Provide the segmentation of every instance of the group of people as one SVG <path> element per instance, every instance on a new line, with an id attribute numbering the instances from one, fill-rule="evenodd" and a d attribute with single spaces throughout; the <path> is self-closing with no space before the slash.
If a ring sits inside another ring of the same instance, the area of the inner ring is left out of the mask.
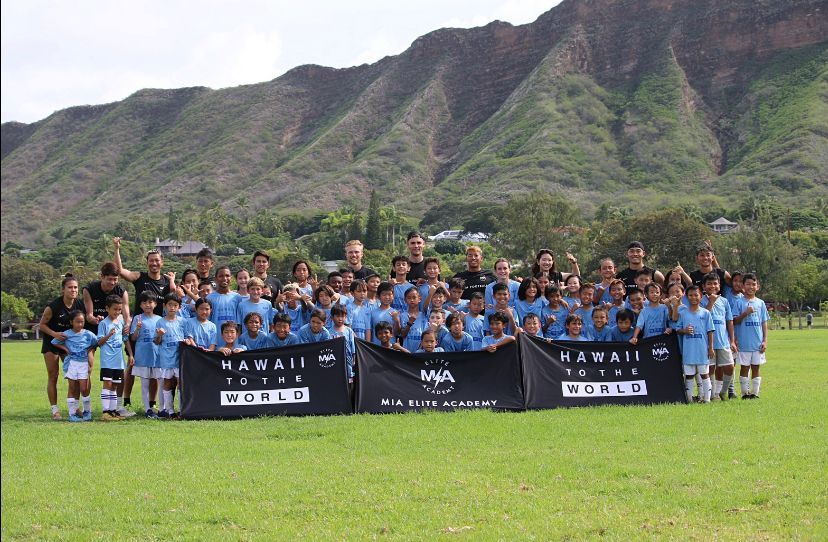
<path id="1" fill-rule="evenodd" d="M 114 238 L 114 260 L 102 265 L 100 278 L 80 289 L 77 279 L 68 275 L 62 281 L 62 294 L 45 309 L 39 325 L 44 337 L 42 350 L 48 373 L 47 391 L 53 419 L 63 418 L 57 403 L 57 385 L 60 363 L 68 386 L 67 408 L 70 421 L 91 421 L 90 380 L 95 350 L 100 349 L 102 420 L 115 421 L 134 415 L 130 398 L 135 376 L 141 379 L 142 408 L 147 418 L 177 417 L 174 407 L 182 344 L 225 354 L 344 338 L 349 382 L 359 377 L 354 345 L 356 338 L 405 352 L 495 351 L 523 333 L 547 340 L 630 342 L 672 332 L 679 335 L 688 398 L 703 402 L 734 397 L 734 362 L 740 366 L 739 383 L 743 400 L 758 397 L 767 341 L 768 310 L 757 294 L 760 284 L 756 275 L 722 270 L 708 241 L 700 244 L 696 257 L 697 269 L 689 274 L 679 265 L 665 274 L 646 265 L 645 246 L 635 240 L 626 248 L 627 267 L 619 271 L 612 257 L 601 259 L 597 283 L 583 281 L 577 258 L 567 252 L 569 272 L 560 271 L 553 251 L 539 250 L 528 278 L 512 278 L 510 261 L 497 258 L 493 272 L 482 268 L 483 252 L 479 246 L 466 247 L 466 269 L 445 280 L 439 258 L 424 257 L 425 237 L 417 231 L 407 237 L 408 254 L 393 257 L 388 275 L 363 266 L 363 243 L 354 239 L 345 245 L 346 266 L 320 282 L 307 261 L 299 260 L 292 266 L 292 282 L 284 284 L 269 274 L 270 256 L 261 250 L 253 253 L 251 270 L 217 266 L 209 248 L 197 254 L 195 268 L 186 270 L 178 280 L 173 272 L 162 273 L 163 255 L 154 249 L 146 254 L 146 271 L 131 271 L 122 265 L 119 237 Z M 136 298 L 130 308 L 129 295 L 118 283 L 121 278 L 133 283 Z"/>

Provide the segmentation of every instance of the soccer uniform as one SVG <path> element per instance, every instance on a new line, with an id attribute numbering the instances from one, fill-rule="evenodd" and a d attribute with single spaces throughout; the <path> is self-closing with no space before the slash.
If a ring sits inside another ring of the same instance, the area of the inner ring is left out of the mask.
<path id="1" fill-rule="evenodd" d="M 405 298 L 405 294 L 410 288 L 418 288 L 407 282 L 400 284 L 396 284 L 393 286 L 394 290 L 394 298 L 391 305 L 392 308 L 401 312 L 407 310 L 407 304 Z M 422 303 L 425 298 L 421 298 L 420 303 L 420 310 L 422 310 Z M 426 296 L 427 294 L 427 286 L 426 284 Z"/>
<path id="2" fill-rule="evenodd" d="M 184 336 L 193 340 L 196 344 L 196 346 L 205 349 L 209 349 L 211 345 L 218 345 L 218 335 L 217 326 L 212 322 L 208 320 L 202 322 L 195 318 L 185 319 L 184 332 Z"/>
<path id="3" fill-rule="evenodd" d="M 601 330 L 593 327 L 592 334 L 592 340 L 595 342 L 610 342 L 612 339 L 612 329 L 609 325 L 605 325 Z"/>
<path id="4" fill-rule="evenodd" d="M 438 346 L 434 348 L 434 349 L 431 353 L 434 353 L 445 352 L 444 348 Z M 429 352 L 421 348 L 417 350 L 413 353 L 429 353 Z"/>
<path id="5" fill-rule="evenodd" d="M 366 304 L 358 305 L 352 302 L 347 306 L 348 316 L 350 320 L 350 325 L 356 336 L 358 338 L 365 340 L 366 336 L 366 332 L 370 329 L 371 323 L 371 310 Z"/>
<path id="6" fill-rule="evenodd" d="M 331 334 L 324 326 L 319 333 L 314 333 L 311 329 L 310 324 L 305 324 L 299 331 L 297 335 L 300 341 L 306 344 L 326 341 L 331 339 Z"/>
<path id="7" fill-rule="evenodd" d="M 376 339 L 374 331 L 376 326 L 379 322 L 388 322 L 393 328 L 394 324 L 394 320 L 390 313 L 394 310 L 390 307 L 386 309 L 382 309 L 378 307 L 371 311 L 371 324 L 370 328 L 372 332 L 372 342 L 380 346 L 380 342 Z M 394 336 L 392 330 L 392 336 L 391 341 L 392 344 L 396 342 L 396 337 Z"/>
<path id="8" fill-rule="evenodd" d="M 761 365 L 765 363 L 765 354 L 760 351 L 763 338 L 762 324 L 770 320 L 769 314 L 763 300 L 756 297 L 752 299 L 741 298 L 738 315 L 749 307 L 753 307 L 753 312 L 744 318 L 735 328 L 735 334 L 739 351 L 737 355 L 740 365 Z"/>
<path id="9" fill-rule="evenodd" d="M 610 329 L 610 342 L 629 342 L 632 337 L 635 329 L 631 326 L 627 332 L 621 332 L 617 326 Z"/>
<path id="10" fill-rule="evenodd" d="M 485 318 L 481 313 L 476 316 L 469 314 L 464 317 L 464 326 L 465 332 L 471 336 L 473 341 L 473 350 L 480 350 L 482 347 L 482 341 L 485 335 L 484 330 Z"/>
<path id="11" fill-rule="evenodd" d="M 206 297 L 210 303 L 212 308 L 210 316 L 210 321 L 214 323 L 219 330 L 222 323 L 226 321 L 236 321 L 237 308 L 242 299 L 237 292 L 232 291 L 225 294 L 217 292 L 213 292 Z"/>
<path id="12" fill-rule="evenodd" d="M 554 339 L 566 332 L 564 326 L 566 318 L 569 313 L 568 309 L 560 305 L 558 309 L 554 309 L 547 305 L 542 311 L 541 316 L 541 322 L 544 326 L 548 320 L 549 316 L 554 316 L 555 320 L 546 329 L 543 337 Z"/>
<path id="13" fill-rule="evenodd" d="M 136 332 L 138 322 L 141 322 L 142 326 L 137 339 L 134 344 L 134 351 L 135 363 L 132 369 L 132 374 L 137 377 L 144 378 L 157 378 L 160 376 L 158 356 L 159 347 L 153 342 L 156 334 L 156 327 L 161 317 L 155 314 L 148 316 L 142 313 L 132 318 L 130 333 Z"/>
<path id="14" fill-rule="evenodd" d="M 484 332 L 488 335 L 490 332 L 489 322 L 488 317 L 496 312 L 500 312 L 506 316 L 506 311 L 500 311 L 493 308 L 485 311 L 484 323 L 483 326 Z M 514 330 L 511 323 L 507 323 L 504 327 L 504 335 L 514 335 Z M 517 325 L 517 320 L 516 315 L 514 309 L 510 308 L 508 309 L 511 313 L 512 317 L 515 321 Z"/>
<path id="15" fill-rule="evenodd" d="M 461 339 L 455 339 L 451 332 L 445 335 L 440 342 L 440 345 L 445 352 L 458 352 L 471 351 L 475 350 L 474 341 L 471 335 L 464 331 Z"/>
<path id="16" fill-rule="evenodd" d="M 345 351 L 347 368 L 348 378 L 353 378 L 355 373 L 354 368 L 355 344 L 355 334 L 351 328 L 344 326 L 342 331 L 331 330 L 330 333 L 332 338 L 344 337 L 345 341 Z"/>
<path id="17" fill-rule="evenodd" d="M 459 303 L 456 304 L 450 301 L 446 301 L 443 306 L 447 310 L 451 311 L 452 308 L 456 311 L 465 312 L 468 310 L 468 300 L 461 299 Z"/>
<path id="18" fill-rule="evenodd" d="M 63 332 L 66 337 L 63 341 L 53 338 L 51 344 L 55 345 L 60 344 L 67 348 L 69 352 L 64 358 L 62 367 L 65 379 L 78 380 L 85 380 L 89 378 L 89 367 L 87 355 L 89 349 L 95 347 L 97 342 L 96 335 L 86 329 L 83 329 L 77 333 L 70 329 Z"/>
<path id="19" fill-rule="evenodd" d="M 238 346 L 244 346 L 246 350 L 256 350 L 268 348 L 270 344 L 269 334 L 260 330 L 256 338 L 252 338 L 246 329 L 238 338 L 237 343 Z"/>
<path id="20" fill-rule="evenodd" d="M 586 307 L 582 306 L 574 311 L 574 314 L 578 315 L 582 318 L 583 322 L 582 334 L 586 336 L 590 340 L 595 340 L 594 337 L 595 330 L 592 318 L 592 312 L 594 308 L 593 306 Z"/>
<path id="21" fill-rule="evenodd" d="M 236 311 L 235 321 L 241 325 L 242 325 L 247 314 L 252 313 L 256 313 L 260 315 L 262 320 L 262 329 L 267 329 L 272 321 L 274 311 L 271 302 L 263 299 L 257 302 L 253 302 L 248 299 L 242 299 L 238 304 Z"/>
<path id="22" fill-rule="evenodd" d="M 307 322 L 310 311 L 306 310 L 301 302 L 298 302 L 296 308 L 290 308 L 286 303 L 281 312 L 291 316 L 291 323 L 290 328 L 292 332 L 296 333 Z"/>
<path id="23" fill-rule="evenodd" d="M 590 342 L 590 339 L 586 337 L 583 333 L 578 336 L 574 338 L 570 337 L 568 333 L 564 333 L 554 339 L 554 340 L 561 341 Z"/>
<path id="24" fill-rule="evenodd" d="M 52 331 L 64 333 L 72 328 L 69 314 L 76 310 L 80 311 L 85 314 L 84 304 L 81 299 L 75 299 L 70 307 L 66 307 L 63 302 L 63 297 L 58 297 L 47 306 L 51 311 L 52 317 L 46 324 Z M 63 353 L 52 345 L 53 337 L 43 333 L 41 353 L 51 352 L 55 354 Z"/>
<path id="25" fill-rule="evenodd" d="M 642 310 L 637 319 L 636 327 L 641 328 L 641 333 L 640 338 L 644 339 L 662 334 L 666 331 L 668 325 L 669 315 L 669 310 L 665 305 L 659 304 L 653 306 L 648 303 Z"/>
<path id="26" fill-rule="evenodd" d="M 484 336 L 482 343 L 482 350 L 492 345 L 499 345 L 502 341 L 513 336 L 505 333 L 498 339 L 497 339 L 490 335 Z"/>
<path id="27" fill-rule="evenodd" d="M 268 335 L 268 347 L 275 348 L 279 348 L 301 344 L 301 342 L 297 335 L 291 332 L 290 331 L 284 339 L 280 339 L 275 333 Z"/>
<path id="28" fill-rule="evenodd" d="M 100 381 L 109 380 L 115 383 L 119 383 L 123 380 L 124 370 L 126 366 L 123 354 L 124 342 L 124 318 L 119 316 L 115 321 L 108 317 L 98 323 L 98 340 L 105 337 L 114 329 L 115 333 L 110 337 L 106 341 L 100 348 Z"/>
<path id="29" fill-rule="evenodd" d="M 180 360 L 180 344 L 185 338 L 185 320 L 176 316 L 175 320 L 161 319 L 157 324 L 156 329 L 164 329 L 165 333 L 161 337 L 161 343 L 159 349 L 159 357 L 160 377 L 166 379 L 178 378 L 179 374 Z"/>
<path id="30" fill-rule="evenodd" d="M 681 312 L 678 321 L 678 328 L 683 329 L 693 325 L 694 334 L 684 334 L 680 335 L 682 347 L 682 358 L 684 366 L 685 375 L 706 374 L 709 362 L 708 353 L 708 332 L 715 331 L 712 314 L 706 309 L 700 307 L 695 311 L 689 309 Z"/>
<path id="31" fill-rule="evenodd" d="M 732 321 L 732 314 L 729 302 L 725 298 L 720 296 L 709 310 L 712 316 L 715 329 L 714 336 L 714 344 L 715 362 L 717 366 L 727 366 L 735 364 L 733 358 L 730 348 L 730 342 L 727 329 L 727 323 Z M 702 305 L 706 307 L 710 301 L 706 295 L 702 301 Z"/>
<path id="32" fill-rule="evenodd" d="M 405 329 L 410 321 L 412 325 L 409 328 L 406 336 L 403 341 L 403 347 L 408 351 L 412 352 L 419 348 L 423 331 L 428 328 L 429 323 L 425 316 L 421 313 L 417 314 L 412 322 L 409 312 L 404 312 L 400 314 L 400 321 L 401 329 Z"/>
<path id="33" fill-rule="evenodd" d="M 518 299 L 514 304 L 514 308 L 517 318 L 517 322 L 521 325 L 523 325 L 524 319 L 528 314 L 536 314 L 540 320 L 544 307 L 543 298 L 537 298 L 532 302 Z"/>
<path id="34" fill-rule="evenodd" d="M 510 278 L 508 284 L 509 298 L 508 303 L 510 307 L 514 307 L 516 302 L 518 299 L 517 294 L 520 287 L 520 283 L 511 279 Z M 493 289 L 496 283 L 495 281 L 486 286 L 484 297 L 487 306 L 494 306 L 495 304 Z"/>

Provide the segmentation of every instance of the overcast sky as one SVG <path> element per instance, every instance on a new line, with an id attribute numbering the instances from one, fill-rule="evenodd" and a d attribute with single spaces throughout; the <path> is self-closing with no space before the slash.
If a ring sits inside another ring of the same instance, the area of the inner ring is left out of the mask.
<path id="1" fill-rule="evenodd" d="M 69 106 L 106 103 L 120 100 L 143 88 L 177 88 L 189 86 L 227 87 L 272 80 L 295 66 L 311 63 L 334 67 L 345 67 L 374 62 L 385 56 L 400 54 L 420 35 L 445 27 L 475 27 L 500 19 L 516 25 L 531 22 L 561 0 L 314 0 L 292 1 L 166 0 L 120 1 L 106 0 L 2 0 L 2 121 L 33 122 Z"/>

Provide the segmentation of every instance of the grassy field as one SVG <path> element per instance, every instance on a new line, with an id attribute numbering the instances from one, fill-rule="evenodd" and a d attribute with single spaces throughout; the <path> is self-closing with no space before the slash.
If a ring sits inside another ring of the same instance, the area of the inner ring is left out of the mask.
<path id="1" fill-rule="evenodd" d="M 257 419 L 238 421 L 163 422 L 135 418 L 119 423 L 70 424 L 50 421 L 45 392 L 45 372 L 37 343 L 2 343 L 2 540 L 171 539 L 245 540 L 418 539 L 512 540 L 649 539 L 714 540 L 825 540 L 828 536 L 828 436 L 826 432 L 828 373 L 828 330 L 772 332 L 760 400 L 647 407 L 610 407 L 514 413 L 472 412 Z"/>

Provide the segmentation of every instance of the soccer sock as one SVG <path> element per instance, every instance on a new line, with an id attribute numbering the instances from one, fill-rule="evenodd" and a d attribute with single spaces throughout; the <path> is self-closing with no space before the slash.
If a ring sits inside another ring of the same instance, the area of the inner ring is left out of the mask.
<path id="1" fill-rule="evenodd" d="M 130 406 L 131 404 L 131 398 L 129 397 L 125 397 L 127 398 L 123 398 L 123 405 L 126 406 Z"/>
<path id="2" fill-rule="evenodd" d="M 731 380 L 729 380 L 728 393 L 732 393 L 735 394 L 735 381 L 733 376 L 732 374 L 729 378 Z"/>
<path id="3" fill-rule="evenodd" d="M 91 399 L 89 395 L 81 397 L 83 410 L 85 412 L 91 412 Z"/>
<path id="4" fill-rule="evenodd" d="M 170 413 L 173 413 L 173 406 L 172 391 L 170 390 L 162 390 L 162 409 Z"/>
<path id="5" fill-rule="evenodd" d="M 118 410 L 122 407 L 123 403 L 123 399 L 122 396 L 118 396 L 116 393 L 115 398 L 115 405 L 114 409 Z"/>
<path id="6" fill-rule="evenodd" d="M 719 392 L 721 393 L 722 391 L 732 389 L 733 383 L 733 375 L 729 375 L 725 374 L 721 383 Z"/>
<path id="7" fill-rule="evenodd" d="M 109 405 L 109 394 L 108 390 L 102 389 L 101 394 L 100 393 L 101 397 L 102 411 L 104 412 L 108 412 L 110 410 Z"/>
<path id="8" fill-rule="evenodd" d="M 741 392 L 743 396 L 750 394 L 750 381 L 749 377 L 745 376 L 739 376 Z"/>
<path id="9" fill-rule="evenodd" d="M 694 377 L 697 387 L 699 391 L 699 394 L 701 394 L 701 389 L 702 385 L 701 382 L 702 380 L 700 374 L 696 373 Z"/>
<path id="10" fill-rule="evenodd" d="M 756 377 L 752 379 L 753 389 L 753 394 L 757 396 L 759 395 L 760 386 L 761 382 L 761 377 Z"/>
<path id="11" fill-rule="evenodd" d="M 702 379 L 702 384 L 701 395 L 703 402 L 710 402 L 711 398 L 711 383 L 709 378 L 707 379 Z"/>
<path id="12" fill-rule="evenodd" d="M 77 405 L 77 401 L 74 397 L 71 397 L 67 398 L 67 404 L 69 415 L 76 415 Z"/>
<path id="13" fill-rule="evenodd" d="M 51 405 L 51 410 L 52 414 L 59 412 L 59 407 L 56 405 Z"/>
<path id="14" fill-rule="evenodd" d="M 141 391 L 144 410 L 152 409 L 152 405 L 149 399 L 150 393 L 150 379 L 144 377 L 141 382 Z"/>
<path id="15" fill-rule="evenodd" d="M 694 379 L 685 379 L 685 385 L 687 400 L 691 403 L 693 399 Z"/>

